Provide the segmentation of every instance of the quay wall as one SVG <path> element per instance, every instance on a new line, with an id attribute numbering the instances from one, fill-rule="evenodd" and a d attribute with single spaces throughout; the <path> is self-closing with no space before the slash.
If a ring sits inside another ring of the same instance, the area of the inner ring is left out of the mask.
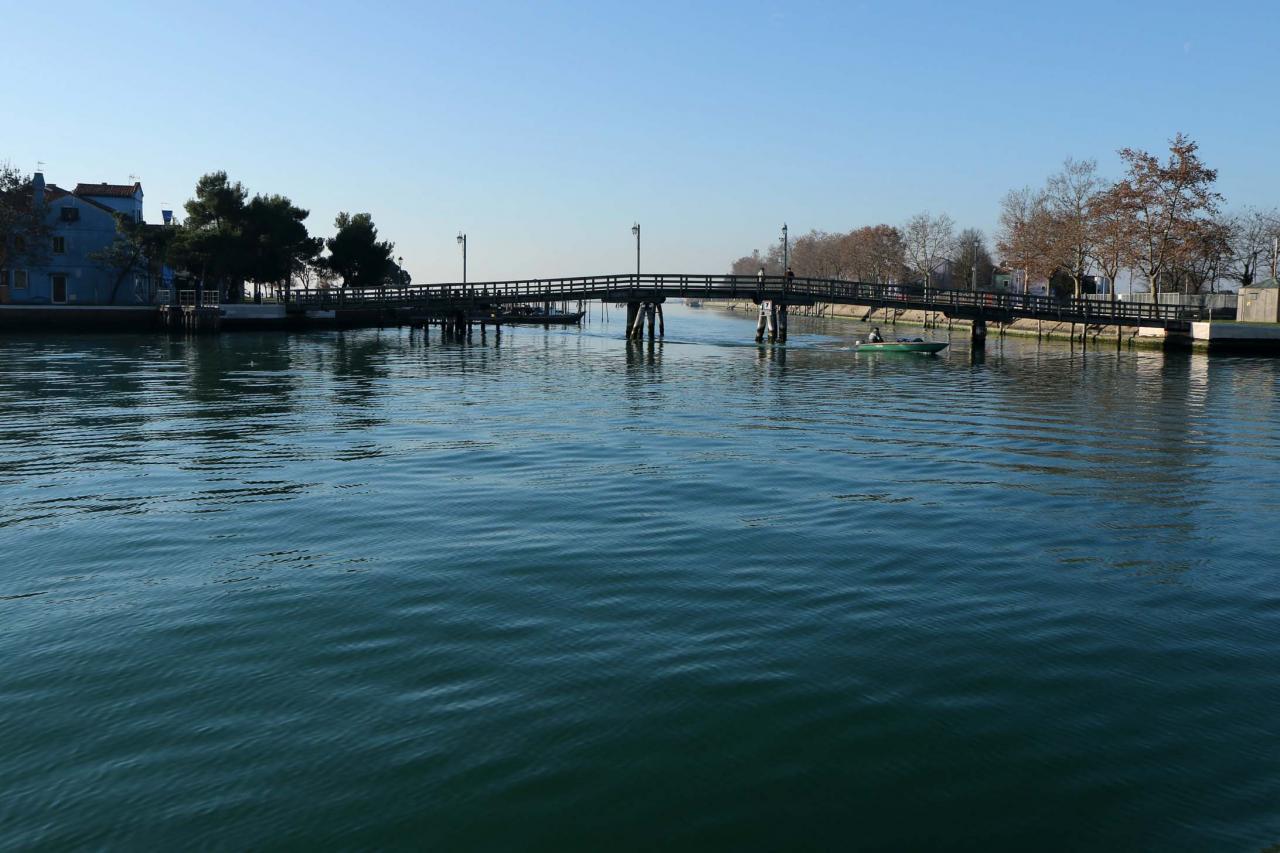
<path id="1" fill-rule="evenodd" d="M 1114 344 L 1118 335 L 1125 346 L 1162 347 L 1168 345 L 1190 345 L 1190 339 L 1183 335 L 1169 334 L 1161 329 L 1125 326 L 1093 325 L 1085 327 L 1081 324 L 1020 319 L 1006 325 L 988 323 L 989 336 L 1004 334 L 1068 341 L 1086 339 L 1087 343 Z M 890 328 L 899 325 L 917 327 L 967 330 L 971 325 L 969 320 L 948 318 L 940 312 L 887 308 L 870 309 L 866 306 L 837 304 L 816 304 L 811 306 L 791 305 L 787 310 L 792 317 L 807 316 L 858 321 Z M 750 313 L 754 317 L 758 307 L 751 300 L 706 300 L 706 306 Z"/>
<path id="2" fill-rule="evenodd" d="M 78 306 L 22 305 L 0 305 L 0 332 L 36 332 L 59 331 L 82 332 L 140 332 L 155 331 L 161 328 L 158 309 L 154 306 Z"/>

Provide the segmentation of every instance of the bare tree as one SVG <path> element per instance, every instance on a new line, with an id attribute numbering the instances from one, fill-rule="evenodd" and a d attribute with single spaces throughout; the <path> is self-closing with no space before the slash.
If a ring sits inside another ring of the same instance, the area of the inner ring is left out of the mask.
<path id="1" fill-rule="evenodd" d="M 1182 244 L 1175 256 L 1176 260 L 1168 277 L 1175 289 L 1188 294 L 1203 292 L 1206 288 L 1211 292 L 1216 291 L 1216 286 L 1231 261 L 1230 227 L 1224 222 L 1214 219 L 1200 219 L 1189 223 L 1183 231 Z"/>
<path id="2" fill-rule="evenodd" d="M 1092 231 L 1090 246 L 1093 261 L 1097 268 L 1109 281 L 1112 300 L 1117 298 L 1116 285 L 1120 272 L 1124 269 L 1134 253 L 1135 236 L 1127 208 L 1117 189 L 1113 187 L 1098 193 L 1095 197 L 1091 208 L 1090 227 Z"/>
<path id="3" fill-rule="evenodd" d="M 994 269 L 994 265 L 985 244 L 985 238 L 980 229 L 966 228 L 960 232 L 955 241 L 953 275 L 961 288 L 978 289 L 991 281 Z"/>
<path id="4" fill-rule="evenodd" d="M 737 259 L 731 263 L 731 274 L 743 276 L 755 276 L 761 268 L 765 269 L 766 275 L 777 276 L 784 274 L 782 259 L 782 244 L 778 242 L 769 248 L 767 253 L 763 254 L 758 250 L 753 250 L 751 254 Z"/>
<path id="5" fill-rule="evenodd" d="M 910 218 L 901 230 L 904 252 L 909 268 L 923 279 L 926 287 L 931 286 L 935 268 L 946 259 L 953 249 L 954 239 L 954 222 L 946 213 L 933 217 L 926 210 Z"/>
<path id="6" fill-rule="evenodd" d="M 1044 194 L 1044 202 L 1049 218 L 1048 250 L 1054 267 L 1063 271 L 1071 278 L 1075 297 L 1081 296 L 1083 281 L 1088 272 L 1093 254 L 1092 243 L 1094 232 L 1092 224 L 1094 202 L 1103 185 L 1097 174 L 1096 161 L 1066 158 L 1062 170 L 1048 179 Z"/>
<path id="7" fill-rule="evenodd" d="M 1032 278 L 1051 275 L 1054 267 L 1049 246 L 1051 226 L 1044 193 L 1029 187 L 1009 191 L 1002 200 L 996 246 L 1003 264 L 1023 271 L 1025 289 L 1029 289 Z"/>
<path id="8" fill-rule="evenodd" d="M 804 277 L 819 278 L 838 278 L 842 271 L 842 262 L 839 243 L 842 235 L 834 235 L 814 230 L 795 239 L 791 246 L 789 261 L 796 275 Z"/>
<path id="9" fill-rule="evenodd" d="M 1179 262 L 1178 253 L 1189 244 L 1189 231 L 1200 220 L 1216 213 L 1221 196 L 1212 189 L 1218 173 L 1203 164 L 1197 155 L 1198 145 L 1180 132 L 1170 143 L 1170 156 L 1164 163 L 1148 152 L 1126 148 L 1119 152 L 1127 167 L 1126 175 L 1116 186 L 1116 195 L 1131 221 L 1135 239 L 1131 264 L 1147 278 L 1152 294 L 1158 294 L 1162 283 Z"/>
<path id="10" fill-rule="evenodd" d="M 1248 286 L 1256 280 L 1260 271 L 1265 267 L 1267 258 L 1272 254 L 1275 240 L 1280 233 L 1280 210 L 1245 209 L 1230 216 L 1224 221 L 1228 229 L 1229 258 L 1224 275 L 1242 286 Z"/>

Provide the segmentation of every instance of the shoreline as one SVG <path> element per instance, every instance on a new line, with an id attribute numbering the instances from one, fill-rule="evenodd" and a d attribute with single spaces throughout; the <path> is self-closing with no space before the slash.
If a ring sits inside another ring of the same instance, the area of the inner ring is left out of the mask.
<path id="1" fill-rule="evenodd" d="M 1137 348 L 1160 349 L 1170 346 L 1192 347 L 1194 343 L 1189 336 L 1168 334 L 1164 330 L 1139 327 L 1112 327 L 1026 320 L 1017 320 L 1005 325 L 991 324 L 989 338 L 1009 335 L 1066 342 L 1082 342 L 1088 345 L 1116 347 L 1118 336 L 1119 344 Z M 808 317 L 893 326 L 900 324 L 917 328 L 944 328 L 950 331 L 969 329 L 972 324 L 968 319 L 949 319 L 939 312 L 928 312 L 912 309 L 872 308 L 856 305 L 822 304 L 809 306 L 795 305 L 788 307 L 792 317 Z M 704 305 L 731 311 L 757 311 L 757 306 L 749 300 L 707 300 Z"/>

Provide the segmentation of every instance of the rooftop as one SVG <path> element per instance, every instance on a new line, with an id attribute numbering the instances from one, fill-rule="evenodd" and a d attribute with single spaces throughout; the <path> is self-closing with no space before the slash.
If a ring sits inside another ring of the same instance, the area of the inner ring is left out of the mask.
<path id="1" fill-rule="evenodd" d="M 131 198 L 143 189 L 139 181 L 131 185 L 125 185 L 109 184 L 104 182 L 95 184 L 78 183 L 72 193 L 77 196 L 92 197 L 110 197 Z"/>

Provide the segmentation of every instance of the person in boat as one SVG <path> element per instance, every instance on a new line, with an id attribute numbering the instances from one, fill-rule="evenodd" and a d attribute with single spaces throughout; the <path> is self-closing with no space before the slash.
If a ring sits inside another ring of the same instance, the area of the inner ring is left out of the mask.
<path id="1" fill-rule="evenodd" d="M 884 340 L 878 327 L 873 327 L 868 339 L 868 343 L 882 343 Z"/>

